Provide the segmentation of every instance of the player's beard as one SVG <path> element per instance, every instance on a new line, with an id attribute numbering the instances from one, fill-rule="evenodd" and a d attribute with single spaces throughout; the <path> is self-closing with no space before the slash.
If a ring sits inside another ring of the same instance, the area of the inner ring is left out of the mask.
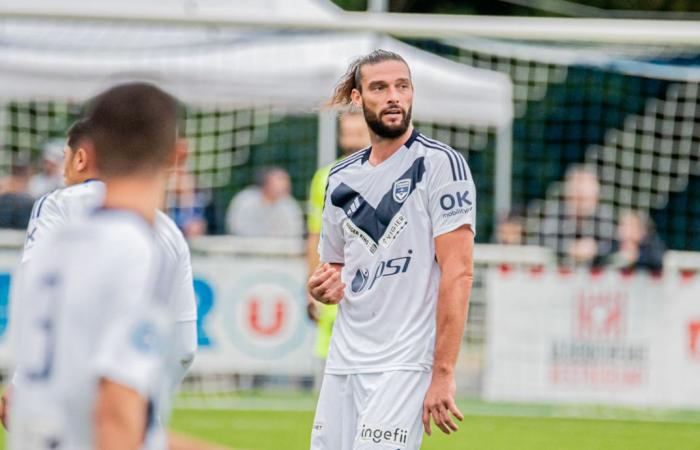
<path id="1" fill-rule="evenodd" d="M 388 108 L 386 108 L 379 113 L 379 115 L 367 108 L 363 101 L 363 114 L 369 128 L 379 137 L 387 139 L 394 139 L 399 137 L 405 133 L 411 123 L 412 111 L 412 105 L 406 110 L 398 106 L 394 107 L 400 109 L 403 116 L 403 118 L 399 124 L 391 126 L 383 123 L 381 117 Z"/>

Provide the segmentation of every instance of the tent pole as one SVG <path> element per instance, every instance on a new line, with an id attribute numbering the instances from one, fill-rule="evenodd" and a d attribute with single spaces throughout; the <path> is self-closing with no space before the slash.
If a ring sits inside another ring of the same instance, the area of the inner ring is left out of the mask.
<path id="1" fill-rule="evenodd" d="M 368 0 L 368 7 L 366 11 L 376 13 L 384 13 L 388 12 L 389 0 Z"/>
<path id="2" fill-rule="evenodd" d="M 494 193 L 495 213 L 493 218 L 495 231 L 501 218 L 510 211 L 511 206 L 512 178 L 512 122 L 508 124 L 498 128 L 496 132 L 495 179 L 494 187 L 495 191 Z"/>
<path id="3" fill-rule="evenodd" d="M 335 109 L 329 108 L 322 108 L 318 114 L 318 129 L 317 152 L 317 167 L 320 168 L 332 163 L 337 157 L 337 149 L 336 145 L 337 139 L 337 119 Z"/>

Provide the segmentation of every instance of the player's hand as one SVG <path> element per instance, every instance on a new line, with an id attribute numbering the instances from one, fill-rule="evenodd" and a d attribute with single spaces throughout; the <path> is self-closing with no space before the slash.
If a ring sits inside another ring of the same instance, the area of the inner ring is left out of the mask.
<path id="1" fill-rule="evenodd" d="M 325 263 L 316 269 L 310 277 L 307 286 L 309 292 L 313 298 L 325 304 L 337 304 L 344 298 L 345 284 L 341 281 L 340 272 L 327 263 Z"/>
<path id="2" fill-rule="evenodd" d="M 315 323 L 318 324 L 320 312 L 319 313 L 319 308 L 314 298 L 309 295 L 307 299 L 307 303 L 306 308 L 307 315 L 310 320 Z"/>
<path id="3" fill-rule="evenodd" d="M 431 418 L 437 427 L 447 434 L 458 431 L 458 426 L 452 419 L 451 415 L 460 421 L 462 421 L 464 417 L 456 405 L 454 399 L 456 388 L 453 375 L 434 375 L 424 400 L 422 420 L 426 434 L 431 436 Z"/>
<path id="4" fill-rule="evenodd" d="M 0 399 L 0 420 L 5 430 L 9 431 L 9 426 L 10 404 L 10 400 L 12 389 L 11 385 L 5 391 Z"/>

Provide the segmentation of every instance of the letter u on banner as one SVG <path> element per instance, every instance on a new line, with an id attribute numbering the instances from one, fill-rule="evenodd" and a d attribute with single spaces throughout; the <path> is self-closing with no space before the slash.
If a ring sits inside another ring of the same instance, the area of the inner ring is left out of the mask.
<path id="1" fill-rule="evenodd" d="M 263 322 L 261 315 L 261 303 L 257 297 L 253 297 L 249 303 L 248 308 L 248 316 L 251 329 L 258 334 L 265 336 L 273 336 L 280 332 L 284 324 L 285 312 L 285 305 L 283 300 L 279 299 L 276 300 L 273 309 L 273 316 L 271 321 L 265 324 Z"/>

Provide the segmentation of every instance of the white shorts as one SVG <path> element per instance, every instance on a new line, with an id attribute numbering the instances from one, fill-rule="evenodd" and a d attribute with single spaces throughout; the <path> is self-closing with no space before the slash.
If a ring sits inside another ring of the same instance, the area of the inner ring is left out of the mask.
<path id="1" fill-rule="evenodd" d="M 342 375 L 325 374 L 317 406 L 311 437 L 311 450 L 419 450 L 423 438 L 422 413 L 423 401 L 431 379 L 431 373 L 418 371 L 390 371 L 381 373 Z"/>

